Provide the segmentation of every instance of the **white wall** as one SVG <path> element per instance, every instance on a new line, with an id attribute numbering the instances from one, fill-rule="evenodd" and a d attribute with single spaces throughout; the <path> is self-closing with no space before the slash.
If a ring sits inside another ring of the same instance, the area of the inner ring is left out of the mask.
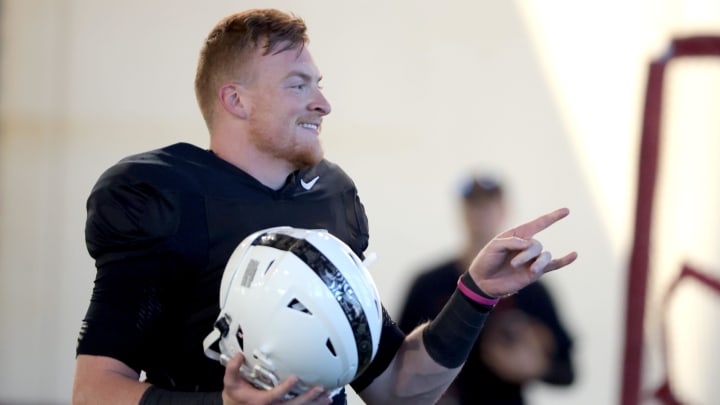
<path id="1" fill-rule="evenodd" d="M 355 179 L 370 217 L 371 247 L 380 256 L 372 269 L 388 309 L 397 315 L 409 280 L 420 267 L 453 252 L 459 240 L 452 191 L 458 176 L 468 168 L 490 168 L 503 174 L 511 187 L 513 225 L 563 205 L 572 208 L 571 217 L 542 235 L 547 246 L 558 254 L 577 249 L 581 256 L 571 268 L 547 277 L 577 342 L 578 383 L 568 390 L 534 387 L 533 404 L 609 404 L 617 401 L 619 387 L 625 272 L 632 223 L 636 156 L 646 65 L 677 32 L 701 32 L 720 27 L 720 6 L 711 0 L 621 1 L 588 2 L 520 0 L 514 2 L 420 1 L 317 2 L 277 1 L 5 0 L 2 4 L 2 31 L 0 167 L 0 403 L 67 403 L 73 374 L 75 339 L 90 293 L 95 270 L 83 243 L 84 200 L 100 172 L 125 155 L 180 140 L 207 146 L 206 132 L 195 104 L 192 83 L 197 54 L 206 32 L 224 15 L 250 7 L 275 7 L 301 15 L 309 25 L 312 52 L 325 77 L 324 84 L 333 109 L 322 134 L 328 158 L 341 164 Z"/>

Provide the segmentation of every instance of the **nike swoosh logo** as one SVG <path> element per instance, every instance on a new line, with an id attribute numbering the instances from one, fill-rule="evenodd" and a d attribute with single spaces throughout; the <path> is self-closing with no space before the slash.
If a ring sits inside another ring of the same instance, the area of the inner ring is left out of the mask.
<path id="1" fill-rule="evenodd" d="M 309 181 L 310 182 L 306 182 L 302 179 L 300 180 L 301 186 L 306 190 L 311 190 L 316 183 L 319 179 L 319 176 L 316 176 L 316 177 Z"/>

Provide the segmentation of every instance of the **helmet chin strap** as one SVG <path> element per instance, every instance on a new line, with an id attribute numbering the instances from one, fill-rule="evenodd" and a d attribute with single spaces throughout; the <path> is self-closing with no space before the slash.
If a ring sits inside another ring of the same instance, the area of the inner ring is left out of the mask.
<path id="1" fill-rule="evenodd" d="M 209 358 L 220 362 L 224 367 L 229 359 L 227 355 L 222 355 L 211 347 L 220 340 L 221 336 L 221 332 L 217 328 L 213 328 L 213 330 L 204 338 L 203 343 L 204 351 L 205 355 Z"/>

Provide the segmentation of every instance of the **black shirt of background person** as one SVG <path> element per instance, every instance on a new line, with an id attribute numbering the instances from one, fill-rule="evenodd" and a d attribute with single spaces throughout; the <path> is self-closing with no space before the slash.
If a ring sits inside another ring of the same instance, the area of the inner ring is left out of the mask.
<path id="1" fill-rule="evenodd" d="M 572 342 L 565 329 L 561 324 L 549 293 L 542 283 L 538 281 L 526 287 L 515 295 L 502 299 L 488 317 L 485 328 L 489 328 L 498 314 L 514 309 L 520 310 L 540 321 L 549 328 L 554 337 L 556 348 L 550 371 L 542 380 L 550 384 L 559 385 L 570 385 L 575 377 L 570 355 Z M 400 328 L 407 334 L 418 325 L 435 317 L 440 311 L 455 290 L 458 278 L 462 272 L 456 261 L 452 259 L 420 274 L 410 288 L 399 323 Z M 480 361 L 479 346 L 483 336 L 482 332 L 462 370 L 449 389 L 456 395 L 462 405 L 524 405 L 524 400 L 521 385 L 502 380 Z"/>

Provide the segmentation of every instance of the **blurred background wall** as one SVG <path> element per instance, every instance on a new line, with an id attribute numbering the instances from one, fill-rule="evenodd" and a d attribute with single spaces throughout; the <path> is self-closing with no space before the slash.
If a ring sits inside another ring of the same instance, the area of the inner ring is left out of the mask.
<path id="1" fill-rule="evenodd" d="M 455 212 L 455 186 L 465 171 L 489 169 L 503 177 L 510 187 L 512 225 L 562 206 L 571 208 L 571 217 L 541 235 L 546 247 L 558 255 L 576 249 L 581 256 L 571 268 L 546 277 L 576 342 L 577 382 L 571 389 L 532 387 L 533 404 L 616 404 L 620 385 L 626 271 L 634 208 L 637 151 L 647 62 L 662 53 L 673 35 L 715 32 L 720 29 L 720 3 L 714 0 L 500 1 L 279 1 L 3 0 L 1 4 L 0 261 L 0 403 L 57 404 L 70 402 L 76 335 L 88 303 L 95 269 L 84 247 L 84 201 L 101 171 L 128 154 L 181 141 L 207 146 L 207 133 L 195 103 L 193 82 L 197 53 L 206 34 L 222 16 L 250 7 L 273 7 L 299 14 L 309 24 L 310 50 L 322 72 L 326 94 L 334 111 L 325 121 L 322 137 L 328 159 L 340 163 L 356 182 L 370 218 L 371 250 L 379 255 L 372 269 L 388 311 L 397 316 L 410 280 L 418 269 L 457 249 L 459 222 Z"/>

